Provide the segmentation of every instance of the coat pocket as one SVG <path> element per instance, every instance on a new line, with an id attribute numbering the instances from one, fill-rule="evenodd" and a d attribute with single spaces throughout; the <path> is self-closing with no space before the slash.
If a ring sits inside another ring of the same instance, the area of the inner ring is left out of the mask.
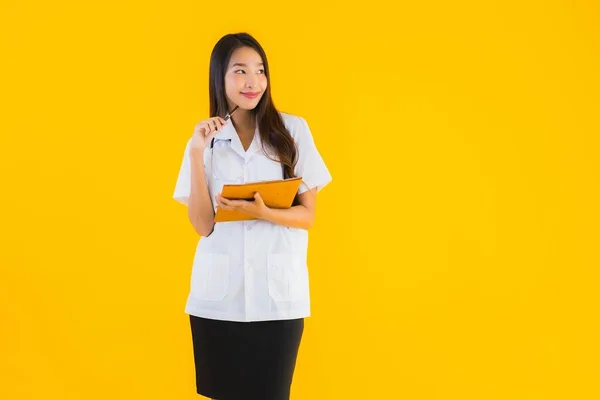
<path id="1" fill-rule="evenodd" d="M 192 270 L 191 285 L 191 293 L 198 299 L 210 301 L 219 301 L 224 299 L 228 293 L 229 283 L 230 258 L 228 254 L 210 253 L 202 253 L 197 256 Z"/>
<path id="2" fill-rule="evenodd" d="M 273 300 L 280 302 L 287 301 L 296 301 L 304 299 L 308 296 L 308 271 L 302 255 L 289 252 L 291 253 L 268 253 L 268 283 L 269 293 Z"/>

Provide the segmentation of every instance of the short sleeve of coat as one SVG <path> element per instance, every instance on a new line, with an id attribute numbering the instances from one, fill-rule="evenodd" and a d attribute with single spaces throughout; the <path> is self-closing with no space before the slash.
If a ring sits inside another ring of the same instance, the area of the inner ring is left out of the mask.
<path id="1" fill-rule="evenodd" d="M 191 167 L 191 162 L 190 158 L 189 151 L 191 141 L 191 137 L 187 142 L 184 152 L 177 179 L 173 195 L 174 199 L 183 204 L 188 205 L 188 199 L 190 194 L 191 186 L 191 175 L 190 171 Z"/>
<path id="2" fill-rule="evenodd" d="M 323 159 L 316 146 L 310 129 L 306 120 L 302 117 L 298 117 L 295 133 L 295 138 L 298 151 L 298 160 L 294 171 L 297 176 L 302 177 L 302 183 L 299 188 L 298 194 L 304 193 L 310 189 L 317 188 L 317 192 L 321 191 L 326 185 L 332 181 L 332 177 Z"/>

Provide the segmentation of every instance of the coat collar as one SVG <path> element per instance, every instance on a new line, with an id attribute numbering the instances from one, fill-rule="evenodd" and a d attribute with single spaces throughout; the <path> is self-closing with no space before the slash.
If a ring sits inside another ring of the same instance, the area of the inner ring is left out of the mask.
<path id="1" fill-rule="evenodd" d="M 227 139 L 231 139 L 231 148 L 247 162 L 252 155 L 257 152 L 261 150 L 262 144 L 258 127 L 258 121 L 256 122 L 255 129 L 255 133 L 252 141 L 247 151 L 244 151 L 241 141 L 234 126 L 232 121 L 231 121 L 223 127 L 223 129 L 214 136 L 215 140 Z"/>

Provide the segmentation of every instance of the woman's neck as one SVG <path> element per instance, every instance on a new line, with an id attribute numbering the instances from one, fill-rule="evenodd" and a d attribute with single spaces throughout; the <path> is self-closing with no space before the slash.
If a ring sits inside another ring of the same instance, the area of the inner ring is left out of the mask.
<path id="1" fill-rule="evenodd" d="M 246 110 L 238 109 L 231 118 L 235 128 L 239 135 L 248 136 L 253 136 L 255 129 L 255 117 L 250 111 Z"/>

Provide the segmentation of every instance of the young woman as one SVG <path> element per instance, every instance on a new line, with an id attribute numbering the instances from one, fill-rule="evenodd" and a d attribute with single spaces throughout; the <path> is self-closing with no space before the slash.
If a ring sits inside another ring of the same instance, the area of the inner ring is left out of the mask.
<path id="1" fill-rule="evenodd" d="M 202 237 L 198 242 L 192 268 L 190 290 L 185 311 L 190 317 L 196 375 L 196 387 L 199 394 L 218 400 L 239 400 L 246 399 L 279 400 L 288 399 L 305 320 L 310 314 L 309 280 L 307 264 L 308 232 L 315 218 L 316 195 L 332 178 L 316 146 L 306 120 L 301 117 L 277 111 L 271 97 L 268 62 L 263 48 L 253 37 L 245 33 L 224 35 L 216 44 L 211 54 L 209 75 L 210 117 L 198 123 L 191 138 L 187 142 L 173 197 L 187 206 L 189 219 L 195 230 Z M 266 206 L 258 193 L 252 201 L 226 199 L 219 195 L 224 184 L 283 179 L 300 176 L 303 180 L 290 209 L 273 209 Z M 214 223 L 214 217 L 218 208 L 237 210 L 255 217 L 251 220 Z"/>

